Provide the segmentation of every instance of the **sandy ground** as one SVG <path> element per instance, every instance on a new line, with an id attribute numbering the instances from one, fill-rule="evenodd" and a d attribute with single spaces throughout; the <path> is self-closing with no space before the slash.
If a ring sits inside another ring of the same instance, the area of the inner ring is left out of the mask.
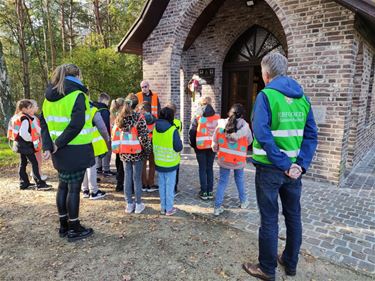
<path id="1" fill-rule="evenodd" d="M 226 225 L 179 211 L 174 217 L 159 216 L 159 201 L 155 194 L 144 198 L 147 208 L 145 212 L 139 215 L 123 213 L 125 205 L 123 195 L 114 191 L 111 180 L 105 179 L 101 186 L 102 190 L 107 191 L 108 195 L 105 199 L 94 201 L 81 198 L 81 211 L 80 216 L 83 224 L 92 227 L 95 231 L 94 235 L 86 240 L 70 243 L 58 237 L 57 232 L 58 227 L 55 204 L 56 178 L 54 171 L 48 170 L 48 174 L 54 187 L 53 191 L 38 191 L 30 190 L 22 191 L 18 189 L 18 178 L 14 169 L 0 172 L 0 280 L 176 280 L 256 280 L 242 270 L 241 266 L 244 261 L 257 261 L 257 237 Z M 297 277 L 291 278 L 286 276 L 280 268 L 277 273 L 277 280 L 339 280 L 343 281 L 366 280 L 374 280 L 370 277 L 317 259 L 302 252 Z"/>

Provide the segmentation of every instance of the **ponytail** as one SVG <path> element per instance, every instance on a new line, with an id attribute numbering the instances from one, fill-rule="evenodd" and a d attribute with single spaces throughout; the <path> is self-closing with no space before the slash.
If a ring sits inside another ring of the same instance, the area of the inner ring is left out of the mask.
<path id="1" fill-rule="evenodd" d="M 65 91 L 64 88 L 64 80 L 66 76 L 72 76 L 76 77 L 81 78 L 81 74 L 80 70 L 77 65 L 71 64 L 64 64 L 57 67 L 56 68 L 52 74 L 51 83 L 53 85 L 53 89 L 57 89 L 57 92 L 63 95 L 64 95 Z"/>
<path id="2" fill-rule="evenodd" d="M 231 108 L 228 114 L 229 118 L 224 130 L 226 134 L 229 134 L 237 132 L 237 120 L 243 117 L 244 113 L 244 109 L 242 105 L 243 104 L 235 103 Z"/>

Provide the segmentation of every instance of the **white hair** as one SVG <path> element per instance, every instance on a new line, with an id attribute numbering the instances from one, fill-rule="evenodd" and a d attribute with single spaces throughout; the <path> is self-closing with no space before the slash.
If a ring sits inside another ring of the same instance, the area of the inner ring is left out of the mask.
<path id="1" fill-rule="evenodd" d="M 263 57 L 262 61 L 261 62 L 261 66 L 264 71 L 268 73 L 271 79 L 279 75 L 285 75 L 287 74 L 288 66 L 288 61 L 286 57 L 281 54 L 277 52 L 272 52 L 274 53 L 270 53 Z"/>

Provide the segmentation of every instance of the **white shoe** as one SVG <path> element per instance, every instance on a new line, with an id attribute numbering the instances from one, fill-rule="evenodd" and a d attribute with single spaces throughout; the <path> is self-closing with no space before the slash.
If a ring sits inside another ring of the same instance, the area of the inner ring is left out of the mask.
<path id="1" fill-rule="evenodd" d="M 214 208 L 214 215 L 217 216 L 218 216 L 224 212 L 224 208 L 221 206 L 217 208 Z"/>
<path id="2" fill-rule="evenodd" d="M 241 203 L 240 208 L 242 209 L 246 209 L 249 205 L 250 204 L 248 200 L 246 199 L 245 201 Z"/>
<path id="3" fill-rule="evenodd" d="M 136 214 L 138 214 L 142 213 L 145 208 L 145 207 L 144 203 L 139 203 L 141 204 L 136 204 L 135 211 Z"/>
<path id="4" fill-rule="evenodd" d="M 47 175 L 41 175 L 41 180 L 45 181 L 49 178 L 48 177 Z"/>
<path id="5" fill-rule="evenodd" d="M 134 210 L 134 206 L 135 208 L 134 203 L 130 203 L 132 204 L 127 204 L 127 206 L 125 210 L 126 213 L 132 213 Z"/>

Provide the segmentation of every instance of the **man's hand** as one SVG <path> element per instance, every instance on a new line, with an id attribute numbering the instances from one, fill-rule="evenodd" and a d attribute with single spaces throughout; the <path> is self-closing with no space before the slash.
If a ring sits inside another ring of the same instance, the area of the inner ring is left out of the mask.
<path id="1" fill-rule="evenodd" d="M 47 151 L 44 151 L 43 156 L 43 160 L 47 160 L 50 159 L 51 155 L 51 153 L 48 149 Z"/>
<path id="2" fill-rule="evenodd" d="M 292 164 L 288 171 L 285 171 L 285 174 L 289 177 L 293 179 L 296 179 L 300 177 L 302 173 L 302 169 L 299 165 L 295 164 Z"/>

